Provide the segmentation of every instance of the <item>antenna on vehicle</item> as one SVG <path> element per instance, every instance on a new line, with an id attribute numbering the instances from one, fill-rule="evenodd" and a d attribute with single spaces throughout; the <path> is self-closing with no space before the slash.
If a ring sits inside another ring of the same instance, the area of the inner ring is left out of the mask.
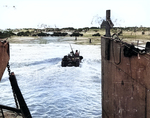
<path id="1" fill-rule="evenodd" d="M 70 47 L 72 51 L 74 56 L 74 52 L 72 47 L 70 43 L 69 42 L 70 46 Z"/>

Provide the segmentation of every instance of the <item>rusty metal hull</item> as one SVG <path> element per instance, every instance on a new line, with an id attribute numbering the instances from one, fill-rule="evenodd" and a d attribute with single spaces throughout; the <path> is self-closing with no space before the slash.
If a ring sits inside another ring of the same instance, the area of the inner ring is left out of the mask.
<path id="1" fill-rule="evenodd" d="M 102 37 L 101 40 L 101 44 L 102 66 L 102 118 L 150 118 L 150 65 L 150 55 L 146 54 L 140 55 L 139 56 L 125 57 L 124 54 L 123 50 L 124 46 L 120 42 L 116 42 L 107 38 Z M 109 41 L 109 46 L 108 44 Z M 109 48 L 107 47 L 110 46 Z"/>
<path id="2" fill-rule="evenodd" d="M 2 76 L 6 68 L 10 57 L 9 54 L 9 43 L 7 42 L 1 42 L 0 40 L 0 81 L 2 78 Z"/>

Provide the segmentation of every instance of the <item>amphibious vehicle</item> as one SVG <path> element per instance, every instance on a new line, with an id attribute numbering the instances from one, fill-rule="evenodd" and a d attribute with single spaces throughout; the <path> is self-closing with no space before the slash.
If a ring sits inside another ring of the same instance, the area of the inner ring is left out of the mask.
<path id="1" fill-rule="evenodd" d="M 61 66 L 64 67 L 68 66 L 72 66 L 79 67 L 80 63 L 83 58 L 82 56 L 76 56 L 70 53 L 70 54 L 64 56 L 64 58 L 62 58 Z"/>

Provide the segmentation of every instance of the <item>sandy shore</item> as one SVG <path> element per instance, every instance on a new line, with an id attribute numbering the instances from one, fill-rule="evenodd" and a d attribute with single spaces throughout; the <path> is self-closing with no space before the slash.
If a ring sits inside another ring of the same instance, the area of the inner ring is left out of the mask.
<path id="1" fill-rule="evenodd" d="M 66 37 L 66 40 L 63 41 L 74 41 L 72 42 L 76 44 L 87 45 L 100 45 L 100 41 L 101 37 L 77 37 L 77 40 L 75 40 L 75 37 Z M 10 43 L 26 43 L 36 40 L 42 40 L 42 37 L 32 37 L 18 36 L 14 36 L 7 39 Z M 58 39 L 59 42 L 62 38 L 63 37 L 57 37 Z M 90 40 L 91 38 L 91 43 L 89 42 Z M 65 38 L 64 36 L 63 38 Z"/>
<path id="2" fill-rule="evenodd" d="M 101 37 L 78 37 L 77 36 L 77 40 L 75 40 L 76 38 L 74 37 L 66 37 L 67 40 L 63 40 L 66 41 L 71 41 L 76 44 L 85 45 L 100 45 L 101 43 Z M 8 41 L 11 43 L 29 43 L 35 40 L 40 40 L 38 41 L 42 40 L 42 37 L 31 37 L 25 36 L 27 37 L 23 36 L 15 36 L 8 38 Z M 131 44 L 137 45 L 137 43 L 140 45 L 145 45 L 147 41 L 148 43 L 150 40 L 146 39 L 141 39 L 135 38 L 137 39 L 132 38 L 130 39 L 124 39 L 121 41 L 126 42 L 130 44 L 133 43 Z M 62 39 L 62 37 L 57 37 L 58 39 L 58 41 Z M 91 39 L 91 44 L 90 42 Z M 65 38 L 64 36 L 63 38 Z"/>
<path id="3" fill-rule="evenodd" d="M 25 36 L 27 37 L 23 36 L 13 36 L 9 38 L 8 37 L 8 41 L 11 43 L 21 43 L 26 41 L 30 41 L 33 40 L 38 39 L 38 37 L 31 37 Z"/>

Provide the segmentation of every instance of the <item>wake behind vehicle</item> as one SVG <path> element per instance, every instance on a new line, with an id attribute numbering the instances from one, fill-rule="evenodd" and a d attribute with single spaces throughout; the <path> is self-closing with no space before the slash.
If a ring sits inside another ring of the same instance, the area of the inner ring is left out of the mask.
<path id="1" fill-rule="evenodd" d="M 79 67 L 80 63 L 83 58 L 83 56 L 79 56 L 79 54 L 76 49 L 76 53 L 73 52 L 72 46 L 71 49 L 72 49 L 72 51 L 70 52 L 70 54 L 64 56 L 64 58 L 62 58 L 62 62 L 61 62 L 61 65 L 62 67 L 66 67 L 66 66 L 75 66 L 75 67 Z M 71 45 L 70 45 L 71 46 Z"/>

